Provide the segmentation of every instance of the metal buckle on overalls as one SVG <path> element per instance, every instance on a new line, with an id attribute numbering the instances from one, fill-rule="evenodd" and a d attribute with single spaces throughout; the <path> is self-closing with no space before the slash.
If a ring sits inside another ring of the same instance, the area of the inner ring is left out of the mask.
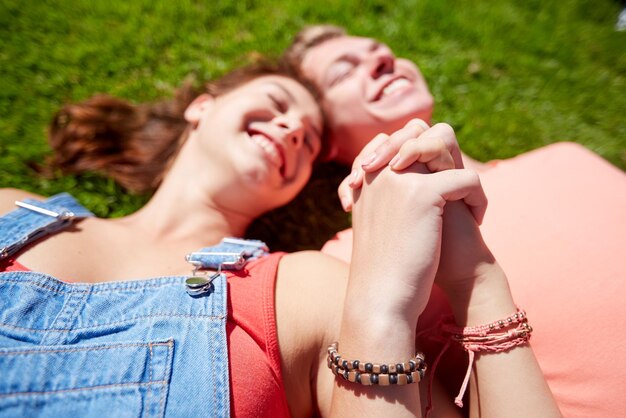
<path id="1" fill-rule="evenodd" d="M 192 275 L 186 279 L 185 284 L 188 294 L 196 296 L 209 292 L 212 288 L 212 282 L 222 274 L 222 270 L 242 270 L 250 259 L 256 258 L 269 251 L 266 245 L 260 241 L 253 241 L 227 237 L 222 239 L 220 245 L 208 248 L 209 251 L 199 251 L 190 253 L 186 255 L 186 261 L 194 265 Z M 218 250 L 224 248 L 223 244 L 230 244 L 235 246 L 232 251 L 210 251 L 214 248 Z M 217 273 L 212 273 L 204 272 L 199 275 L 199 271 L 207 269 L 217 269 Z"/>
<path id="2" fill-rule="evenodd" d="M 222 275 L 220 266 L 217 272 L 212 274 L 207 278 L 206 275 L 198 275 L 198 269 L 194 269 L 193 275 L 185 280 L 185 284 L 187 293 L 191 296 L 198 296 L 202 295 L 211 291 L 212 287 L 212 283 L 214 280 Z"/>
<path id="3" fill-rule="evenodd" d="M 72 211 L 64 211 L 59 213 L 34 205 L 20 201 L 15 201 L 15 204 L 19 207 L 23 208 L 42 214 L 56 218 L 59 220 L 64 221 L 72 219 L 76 216 Z"/>
<path id="4" fill-rule="evenodd" d="M 213 281 L 222 275 L 221 268 L 236 270 L 240 269 L 245 265 L 247 261 L 244 257 L 242 252 L 237 253 L 227 252 L 193 252 L 186 255 L 186 260 L 195 266 L 191 276 L 185 280 L 186 291 L 191 296 L 199 296 L 207 293 L 211 291 Z M 191 259 L 194 255 L 223 256 L 227 256 L 232 257 L 232 260 L 224 261 L 217 265 L 217 272 L 210 275 L 206 272 L 200 273 L 201 269 L 209 267 L 204 265 L 201 261 Z"/>

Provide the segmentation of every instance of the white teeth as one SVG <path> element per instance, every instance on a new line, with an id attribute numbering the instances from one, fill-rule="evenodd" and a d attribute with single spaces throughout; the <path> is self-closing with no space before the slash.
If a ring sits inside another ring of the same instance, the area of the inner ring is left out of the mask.
<path id="1" fill-rule="evenodd" d="M 251 138 L 264 152 L 269 158 L 272 163 L 279 167 L 283 166 L 282 165 L 282 159 L 278 150 L 275 144 L 265 136 L 258 134 L 250 136 Z"/>
<path id="2" fill-rule="evenodd" d="M 383 96 L 386 96 L 391 94 L 399 89 L 403 88 L 412 84 L 411 83 L 410 81 L 404 78 L 400 78 L 395 80 L 386 86 L 383 90 Z"/>

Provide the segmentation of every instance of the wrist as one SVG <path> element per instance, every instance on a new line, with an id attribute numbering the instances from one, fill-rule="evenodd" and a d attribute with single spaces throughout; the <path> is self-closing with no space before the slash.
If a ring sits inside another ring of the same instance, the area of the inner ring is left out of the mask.
<path id="1" fill-rule="evenodd" d="M 357 283 L 353 281 L 349 283 L 344 304 L 344 319 L 354 323 L 364 322 L 380 329 L 397 326 L 408 328 L 415 327 L 420 316 L 425 309 L 430 294 L 430 290 L 417 289 L 406 283 L 399 284 L 395 282 L 394 287 L 386 286 L 383 276 L 379 277 L 375 286 L 369 286 L 365 283 Z"/>
<path id="2" fill-rule="evenodd" d="M 410 317 L 392 312 L 388 310 L 382 311 L 375 309 L 364 311 L 360 305 L 347 306 L 344 310 L 339 341 L 342 351 L 347 357 L 369 359 L 379 362 L 399 361 L 415 354 L 416 321 Z"/>
<path id="3" fill-rule="evenodd" d="M 498 264 L 494 262 L 479 266 L 476 271 L 476 275 L 470 280 L 464 281 L 469 285 L 462 289 L 444 289 L 449 299 L 458 326 L 472 326 L 498 320 L 516 310 L 516 306 L 512 297 L 506 276 Z"/>
<path id="4" fill-rule="evenodd" d="M 385 298 L 383 292 L 379 292 L 375 297 L 365 298 L 357 298 L 347 297 L 342 319 L 342 330 L 347 327 L 355 332 L 374 338 L 379 335 L 405 334 L 407 331 L 414 332 L 421 310 L 415 309 L 397 301 L 391 301 Z"/>
<path id="5" fill-rule="evenodd" d="M 419 317 L 425 309 L 431 294 L 434 278 L 434 272 L 430 272 L 425 268 L 416 268 L 412 271 L 398 262 L 384 267 L 380 266 L 363 267 L 368 263 L 352 262 L 344 308 L 356 310 L 356 314 L 394 323 L 404 323 L 415 326 Z"/>

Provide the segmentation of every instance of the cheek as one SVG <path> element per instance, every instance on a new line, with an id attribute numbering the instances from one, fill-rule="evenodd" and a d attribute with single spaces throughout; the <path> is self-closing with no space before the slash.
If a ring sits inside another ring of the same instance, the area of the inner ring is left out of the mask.
<path id="1" fill-rule="evenodd" d="M 296 189 L 296 195 L 302 189 L 303 189 L 310 178 L 312 171 L 313 161 L 308 153 L 301 153 L 298 159 L 298 169 L 294 177 L 288 186 L 291 189 Z"/>
<path id="2" fill-rule="evenodd" d="M 349 127 L 353 125 L 358 125 L 366 121 L 368 115 L 365 108 L 365 104 L 360 91 L 354 84 L 337 87 L 331 91 L 325 96 L 323 104 L 327 119 L 331 129 L 338 127 Z"/>
<path id="3" fill-rule="evenodd" d="M 398 70 L 405 74 L 410 75 L 421 78 L 422 77 L 421 73 L 419 69 L 412 61 L 402 58 L 398 58 L 396 61 L 396 66 Z"/>
<path id="4" fill-rule="evenodd" d="M 293 200 L 305 187 L 309 180 L 311 176 L 313 168 L 313 162 L 309 155 L 302 155 L 299 161 L 299 168 L 295 178 L 287 186 L 287 193 L 289 196 L 289 201 Z"/>

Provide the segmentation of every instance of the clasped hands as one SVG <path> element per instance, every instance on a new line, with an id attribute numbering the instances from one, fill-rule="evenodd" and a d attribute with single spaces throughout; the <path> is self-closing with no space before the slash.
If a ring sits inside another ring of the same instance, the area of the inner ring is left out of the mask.
<path id="1" fill-rule="evenodd" d="M 351 174 L 341 183 L 338 192 L 344 209 L 353 211 L 354 241 L 352 264 L 356 272 L 351 277 L 351 286 L 357 284 L 376 289 L 397 312 L 410 312 L 411 320 L 416 319 L 426 306 L 435 276 L 438 283 L 449 296 L 470 292 L 475 280 L 484 266 L 494 264 L 493 257 L 482 240 L 478 226 L 482 222 L 487 206 L 487 200 L 476 172 L 464 168 L 459 146 L 453 129 L 448 124 L 438 124 L 432 127 L 418 119 L 412 119 L 401 129 L 390 135 L 379 134 L 366 146 L 355 160 Z M 367 265 L 367 273 L 361 266 Z"/>

